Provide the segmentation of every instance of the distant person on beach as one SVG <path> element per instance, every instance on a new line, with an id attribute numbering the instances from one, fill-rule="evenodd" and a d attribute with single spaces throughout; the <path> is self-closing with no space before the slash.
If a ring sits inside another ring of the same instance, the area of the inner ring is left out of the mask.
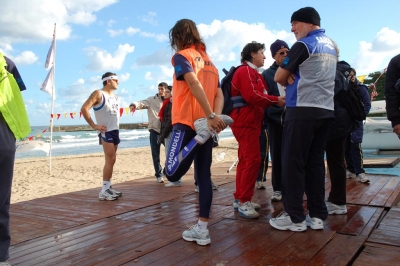
<path id="1" fill-rule="evenodd" d="M 294 12 L 291 17 L 291 30 L 294 34 L 297 41 L 292 47 L 275 74 L 275 81 L 286 87 L 286 107 L 283 134 L 282 165 L 282 195 L 284 211 L 275 218 L 270 219 L 270 226 L 280 230 L 305 231 L 309 225 L 314 230 L 323 229 L 323 222 L 327 217 L 328 213 L 325 203 L 325 175 L 324 152 L 327 137 L 330 125 L 334 117 L 334 83 L 336 71 L 337 57 L 336 46 L 320 27 L 320 17 L 317 11 L 311 7 L 305 7 Z M 307 196 L 307 205 L 309 213 L 305 215 L 303 203 L 304 192 Z"/>
<path id="2" fill-rule="evenodd" d="M 21 92 L 26 89 L 24 83 L 14 62 L 0 53 L 0 170 L 0 259 L 0 265 L 11 265 L 8 263 L 9 255 L 9 249 L 11 240 L 9 223 L 10 221 L 10 212 L 9 214 L 11 191 L 13 178 L 16 147 L 16 139 L 20 140 L 28 135 L 31 131 L 29 122 Z"/>
<path id="3" fill-rule="evenodd" d="M 388 120 L 391 121 L 394 133 L 400 136 L 400 54 L 391 59 L 388 66 L 386 73 L 385 88 L 385 96 L 387 116 Z"/>
<path id="4" fill-rule="evenodd" d="M 363 121 L 358 121 L 358 127 L 348 135 L 346 142 L 346 147 L 345 156 L 346 160 L 347 170 L 346 174 L 347 178 L 356 178 L 357 182 L 366 183 L 370 182 L 369 178 L 366 176 L 365 171 L 363 167 L 363 154 L 361 145 L 363 138 Z M 355 90 L 360 96 L 364 106 L 364 109 L 366 116 L 369 112 L 371 107 L 371 102 L 369 93 L 367 87 L 363 84 L 358 81 L 356 77 L 356 71 L 351 67 L 349 78 L 350 84 L 349 89 Z"/>
<path id="5" fill-rule="evenodd" d="M 99 137 L 99 144 L 103 146 L 105 157 L 105 164 L 103 170 L 103 182 L 102 188 L 99 194 L 99 199 L 102 200 L 112 201 L 118 199 L 122 194 L 122 193 L 112 188 L 111 181 L 114 166 L 116 159 L 116 154 L 118 146 L 120 142 L 119 133 L 119 109 L 118 98 L 114 91 L 117 90 L 119 84 L 117 75 L 115 73 L 107 72 L 102 77 L 103 85 L 104 87 L 100 90 L 95 90 L 85 102 L 82 107 L 81 110 L 83 116 L 89 125 L 96 130 Z M 92 119 L 89 110 L 93 107 L 96 123 Z"/>
<path id="6" fill-rule="evenodd" d="M 172 118 L 173 131 L 168 149 L 166 176 L 170 182 L 176 182 L 186 173 L 194 160 L 194 169 L 199 188 L 199 222 L 183 232 L 182 237 L 188 241 L 195 241 L 200 245 L 207 245 L 211 243 L 208 227 L 208 223 L 212 201 L 211 168 L 212 159 L 213 137 L 233 121 L 229 116 L 221 115 L 223 104 L 223 95 L 220 87 L 218 71 L 208 56 L 206 50 L 206 45 L 200 35 L 195 23 L 188 19 L 180 19 L 169 32 L 170 45 L 176 52 L 172 59 L 172 64 L 174 68 Z"/>
<path id="7" fill-rule="evenodd" d="M 154 168 L 155 172 L 155 176 L 158 183 L 164 183 L 163 175 L 163 171 L 162 167 L 160 163 L 160 148 L 161 144 L 159 141 L 158 142 L 161 128 L 161 124 L 159 116 L 159 113 L 164 101 L 164 93 L 167 88 L 168 90 L 168 84 L 164 82 L 158 83 L 158 93 L 153 96 L 151 96 L 144 100 L 134 102 L 130 104 L 131 110 L 142 109 L 147 109 L 148 119 L 148 127 L 150 134 L 150 144 L 153 163 Z"/>
<path id="8" fill-rule="evenodd" d="M 245 45 L 241 53 L 241 64 L 237 69 L 232 77 L 231 92 L 233 97 L 241 97 L 243 105 L 232 110 L 230 115 L 235 122 L 231 127 L 233 133 L 238 143 L 238 162 L 236 176 L 236 190 L 234 193 L 233 209 L 241 216 L 248 218 L 258 218 L 259 214 L 256 210 L 261 208 L 260 204 L 252 202 L 252 198 L 254 194 L 254 189 L 260 167 L 261 159 L 259 138 L 264 114 L 264 109 L 273 105 L 282 106 L 286 103 L 284 96 L 275 96 L 269 95 L 267 86 L 262 76 L 258 71 L 264 64 L 265 56 L 264 54 L 265 48 L 264 44 L 253 41 Z"/>
<path id="9" fill-rule="evenodd" d="M 285 106 L 278 106 L 274 105 L 266 109 L 268 120 L 267 118 L 268 128 L 268 134 L 272 166 L 271 180 L 274 193 L 271 198 L 271 201 L 276 202 L 281 201 L 282 197 L 282 164 L 281 157 L 283 128 L 285 116 Z M 285 87 L 274 81 L 275 74 L 279 66 L 283 61 L 289 51 L 289 45 L 284 41 L 278 39 L 270 45 L 270 50 L 272 58 L 275 60 L 270 67 L 262 72 L 262 75 L 268 87 L 268 92 L 270 95 L 281 96 L 285 96 Z"/>

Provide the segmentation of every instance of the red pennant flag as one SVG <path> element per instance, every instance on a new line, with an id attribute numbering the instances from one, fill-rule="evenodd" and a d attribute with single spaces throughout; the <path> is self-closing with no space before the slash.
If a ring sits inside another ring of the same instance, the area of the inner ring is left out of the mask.
<path id="1" fill-rule="evenodd" d="M 60 114 L 57 114 L 57 121 L 60 117 Z"/>
<path id="2" fill-rule="evenodd" d="M 83 117 L 82 116 L 82 112 L 80 112 L 80 114 L 79 118 Z"/>
<path id="3" fill-rule="evenodd" d="M 42 133 L 45 133 L 47 130 L 47 128 L 43 130 Z"/>
<path id="4" fill-rule="evenodd" d="M 28 136 L 28 140 L 33 140 L 34 136 L 30 136 L 29 138 Z"/>
<path id="5" fill-rule="evenodd" d="M 119 112 L 120 110 L 120 118 L 122 116 L 124 109 L 122 108 L 120 108 Z"/>
<path id="6" fill-rule="evenodd" d="M 49 115 L 52 117 L 50 118 L 53 118 L 53 114 Z"/>
<path id="7" fill-rule="evenodd" d="M 71 111 L 70 116 L 73 120 L 74 119 L 74 115 Z"/>
<path id="8" fill-rule="evenodd" d="M 137 110 L 135 109 L 131 109 L 132 114 L 133 116 L 133 113 Z"/>

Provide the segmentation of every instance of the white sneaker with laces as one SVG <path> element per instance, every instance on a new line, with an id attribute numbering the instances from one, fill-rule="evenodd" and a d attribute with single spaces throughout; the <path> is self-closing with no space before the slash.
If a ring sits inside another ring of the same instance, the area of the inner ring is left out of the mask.
<path id="1" fill-rule="evenodd" d="M 325 201 L 328 212 L 328 214 L 346 214 L 347 212 L 347 206 L 345 205 L 337 205 L 332 203 L 328 201 Z"/>
<path id="2" fill-rule="evenodd" d="M 252 202 L 248 201 L 247 202 L 240 204 L 240 206 L 238 209 L 238 214 L 243 217 L 251 219 L 257 218 L 259 217 L 259 213 L 255 211 L 254 207 L 253 206 Z"/>
<path id="3" fill-rule="evenodd" d="M 259 189 L 266 189 L 265 184 L 264 186 L 264 182 L 260 181 L 257 181 L 256 183 L 256 187 Z"/>
<path id="4" fill-rule="evenodd" d="M 158 177 L 157 180 L 158 183 L 164 183 L 164 181 L 163 177 Z"/>
<path id="5" fill-rule="evenodd" d="M 122 196 L 122 192 L 116 190 L 111 187 L 113 186 L 110 186 L 109 189 L 113 194 L 119 196 L 117 197 L 121 197 Z"/>
<path id="6" fill-rule="evenodd" d="M 282 199 L 282 195 L 281 191 L 275 191 L 271 198 L 271 201 L 276 202 L 281 201 Z"/>
<path id="7" fill-rule="evenodd" d="M 356 180 L 362 183 L 365 183 L 370 182 L 369 178 L 364 174 L 366 173 L 361 173 L 357 175 Z"/>
<path id="8" fill-rule="evenodd" d="M 316 217 L 312 218 L 307 213 L 306 220 L 306 225 L 315 230 L 320 230 L 324 228 L 323 221 L 320 219 Z"/>
<path id="9" fill-rule="evenodd" d="M 347 170 L 346 171 L 346 178 L 350 179 L 355 178 L 356 178 L 356 174 L 351 172 Z"/>
<path id="10" fill-rule="evenodd" d="M 183 239 L 187 241 L 197 241 L 195 242 L 199 245 L 207 245 L 211 243 L 211 241 L 208 228 L 207 230 L 203 232 L 199 232 L 198 229 L 197 224 L 192 226 L 187 230 L 185 230 L 182 234 Z"/>
<path id="11" fill-rule="evenodd" d="M 235 199 L 233 203 L 233 205 L 234 211 L 238 211 L 239 208 L 241 204 L 239 200 Z M 251 202 L 252 205 L 255 210 L 257 210 L 261 209 L 261 205 L 257 203 L 253 202 Z"/>
<path id="12" fill-rule="evenodd" d="M 306 222 L 305 221 L 298 223 L 293 223 L 290 218 L 289 214 L 284 211 L 283 211 L 275 218 L 271 218 L 269 221 L 270 225 L 276 229 L 281 230 L 288 230 L 296 232 L 304 231 L 307 230 Z"/>
<path id="13" fill-rule="evenodd" d="M 165 187 L 178 187 L 182 186 L 182 182 L 181 181 L 177 181 L 175 182 L 170 182 L 166 184 L 165 183 Z"/>
<path id="14" fill-rule="evenodd" d="M 108 189 L 103 192 L 104 191 L 100 191 L 99 196 L 99 200 L 106 201 L 110 201 L 117 200 L 119 197 L 111 192 L 110 189 Z"/>

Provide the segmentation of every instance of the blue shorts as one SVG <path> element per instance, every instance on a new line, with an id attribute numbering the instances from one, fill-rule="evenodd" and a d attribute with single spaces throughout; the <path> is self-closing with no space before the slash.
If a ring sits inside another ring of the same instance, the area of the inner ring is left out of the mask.
<path id="1" fill-rule="evenodd" d="M 119 134 L 119 130 L 113 130 L 103 133 L 101 133 L 97 136 L 99 136 L 99 144 L 102 145 L 102 141 L 101 140 L 108 143 L 113 143 L 114 145 L 118 145 L 120 142 Z"/>

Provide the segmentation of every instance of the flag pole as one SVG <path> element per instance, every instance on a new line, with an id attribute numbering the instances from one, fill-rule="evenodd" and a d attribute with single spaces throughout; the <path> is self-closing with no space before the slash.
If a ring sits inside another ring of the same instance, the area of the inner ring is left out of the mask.
<path id="1" fill-rule="evenodd" d="M 53 70 L 52 76 L 53 74 L 52 93 L 51 111 L 50 130 L 50 139 L 49 158 L 49 169 L 51 174 L 52 166 L 52 148 L 53 128 L 53 119 L 54 119 L 53 115 L 54 107 L 55 87 L 55 65 L 56 45 L 56 22 L 54 25 L 54 31 L 53 42 L 54 40 L 53 47 L 53 64 L 51 70 L 52 72 Z"/>

